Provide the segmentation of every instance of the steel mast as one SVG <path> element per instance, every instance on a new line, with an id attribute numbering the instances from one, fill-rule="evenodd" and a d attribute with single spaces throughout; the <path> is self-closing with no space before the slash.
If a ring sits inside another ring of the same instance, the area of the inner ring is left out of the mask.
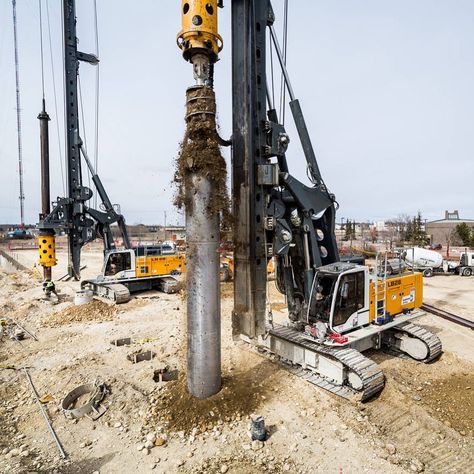
<path id="1" fill-rule="evenodd" d="M 79 65 L 80 61 L 95 65 L 100 61 L 95 55 L 77 51 L 75 0 L 62 0 L 63 5 L 64 45 L 64 66 L 66 114 L 65 124 L 67 133 L 66 141 L 67 197 L 58 197 L 50 214 L 39 221 L 38 228 L 45 234 L 47 230 L 64 231 L 68 234 L 68 248 L 69 252 L 68 273 L 70 278 L 80 279 L 80 266 L 81 250 L 84 245 L 98 237 L 102 237 L 105 251 L 116 248 L 111 228 L 112 224 L 116 223 L 120 231 L 126 248 L 131 248 L 124 217 L 120 213 L 118 206 L 113 205 L 83 146 L 79 131 L 78 76 Z M 93 193 L 91 189 L 83 185 L 82 179 L 81 154 L 89 170 L 94 184 L 101 201 L 101 211 L 88 206 L 87 202 L 91 199 Z M 51 252 L 51 258 L 55 257 Z"/>
<path id="2" fill-rule="evenodd" d="M 12 0 L 13 20 L 14 44 L 15 71 L 16 87 L 16 104 L 17 126 L 18 153 L 19 175 L 20 192 L 19 196 L 20 204 L 20 227 L 23 229 L 25 225 L 24 218 L 24 202 L 25 198 L 24 194 L 23 177 L 22 143 L 21 128 L 21 120 L 20 97 L 19 74 L 18 48 L 17 27 L 16 0 Z"/>

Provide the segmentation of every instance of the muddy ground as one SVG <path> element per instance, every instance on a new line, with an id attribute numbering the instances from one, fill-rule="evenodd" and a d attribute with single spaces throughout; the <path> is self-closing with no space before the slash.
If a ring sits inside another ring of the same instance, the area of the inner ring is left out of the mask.
<path id="1" fill-rule="evenodd" d="M 58 282 L 61 304 L 55 306 L 43 301 L 37 273 L 6 273 L 0 270 L 0 318 L 12 317 L 38 337 L 39 342 L 27 337 L 19 343 L 4 334 L 0 343 L 0 472 L 77 473 L 131 473 L 135 472 L 184 473 L 380 473 L 471 473 L 474 460 L 474 364 L 474 336 L 471 331 L 433 316 L 422 317 L 419 321 L 441 337 L 446 351 L 437 362 L 426 365 L 375 352 L 369 355 L 380 364 L 386 376 L 386 387 L 378 397 L 364 404 L 346 401 L 306 383 L 243 344 L 232 342 L 230 325 L 232 285 L 226 282 L 223 287 L 222 313 L 223 389 L 219 394 L 205 401 L 194 400 L 185 391 L 185 302 L 182 295 L 146 294 L 123 305 L 112 307 L 97 302 L 79 309 L 72 306 L 77 283 Z M 77 385 L 96 381 L 106 382 L 111 391 L 104 400 L 107 411 L 97 422 L 84 417 L 76 422 L 66 419 L 59 408 L 60 400 Z M 459 314 L 473 317 L 471 294 L 459 293 L 460 282 L 453 277 L 434 277 L 426 285 L 427 302 L 448 308 Z M 62 460 L 33 399 L 24 373 L 18 369 L 26 366 L 40 396 L 50 395 L 45 406 L 68 457 Z M 248 435 L 249 417 L 253 413 L 263 414 L 271 435 L 265 443 L 252 443 Z M 153 372 L 165 366 L 178 371 L 177 381 L 155 382 Z M 85 254 L 86 276 L 98 274 L 99 256 Z M 134 364 L 126 357 L 139 350 L 152 350 L 154 359 Z M 270 290 L 274 310 L 284 311 L 284 302 L 271 283 Z M 132 337 L 132 345 L 117 347 L 110 342 L 121 337 Z M 35 254 L 24 253 L 24 264 L 32 263 Z"/>

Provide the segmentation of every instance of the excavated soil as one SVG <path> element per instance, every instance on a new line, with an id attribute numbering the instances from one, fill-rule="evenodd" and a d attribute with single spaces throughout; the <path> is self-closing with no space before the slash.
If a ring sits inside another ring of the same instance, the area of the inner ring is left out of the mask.
<path id="1" fill-rule="evenodd" d="M 257 466 L 251 455 L 243 451 L 238 451 L 232 456 L 220 457 L 216 457 L 198 464 L 191 472 L 194 473 L 219 474 L 223 473 L 222 466 L 227 466 L 227 472 L 234 474 L 259 474 L 262 472 L 270 472 L 273 474 L 292 472 L 299 472 L 294 462 L 283 459 L 276 459 L 275 456 L 269 456 L 270 460 L 268 468 L 261 461 Z"/>
<path id="2" fill-rule="evenodd" d="M 168 383 L 158 398 L 154 411 L 159 421 L 167 426 L 170 431 L 183 431 L 188 434 L 195 428 L 201 431 L 212 430 L 214 425 L 235 420 L 239 421 L 258 410 L 262 402 L 266 400 L 271 394 L 271 380 L 276 380 L 280 371 L 277 366 L 267 361 L 263 361 L 256 366 L 252 367 L 245 371 L 234 371 L 225 373 L 222 380 L 222 388 L 220 392 L 210 398 L 201 400 L 190 395 L 187 389 L 185 376 L 176 381 Z"/>
<path id="3" fill-rule="evenodd" d="M 70 306 L 63 310 L 51 314 L 41 322 L 43 326 L 56 327 L 68 324 L 81 322 L 94 321 L 106 321 L 113 320 L 116 313 L 117 312 L 116 307 L 97 300 L 94 300 L 87 304 L 76 306 Z"/>
<path id="4" fill-rule="evenodd" d="M 180 210 L 184 207 L 191 210 L 195 192 L 190 178 L 197 175 L 208 179 L 212 185 L 213 193 L 207 207 L 209 215 L 222 214 L 223 221 L 227 221 L 229 217 L 229 200 L 226 182 L 227 177 L 226 164 L 221 154 L 217 140 L 215 113 L 216 109 L 215 96 L 213 90 L 207 87 L 189 89 L 187 93 L 187 115 L 186 120 L 187 126 L 176 163 L 176 170 L 174 178 L 177 189 L 174 203 Z"/>
<path id="5" fill-rule="evenodd" d="M 338 402 L 338 412 L 352 427 L 367 439 L 369 443 L 381 447 L 386 458 L 393 464 L 402 466 L 410 472 L 449 473 L 467 473 L 472 472 L 474 446 L 472 406 L 472 393 L 470 388 L 473 382 L 473 366 L 450 353 L 444 353 L 438 361 L 430 364 L 425 364 L 378 354 L 371 355 L 383 368 L 386 378 L 386 385 L 380 395 L 364 405 L 353 406 Z"/>
<path id="6" fill-rule="evenodd" d="M 443 421 L 445 425 L 450 426 L 457 430 L 464 436 L 468 433 L 472 436 L 474 429 L 474 372 L 467 373 L 463 373 L 454 373 L 436 381 L 436 384 L 430 384 L 421 390 L 421 395 L 431 408 L 431 414 L 435 417 Z"/>

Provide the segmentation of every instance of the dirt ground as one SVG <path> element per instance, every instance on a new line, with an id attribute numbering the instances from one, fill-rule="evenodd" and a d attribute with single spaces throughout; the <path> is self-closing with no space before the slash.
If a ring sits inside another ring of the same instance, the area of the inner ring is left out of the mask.
<path id="1" fill-rule="evenodd" d="M 73 295 L 78 286 L 77 282 L 58 282 L 61 303 L 53 305 L 43 300 L 37 272 L 9 273 L 0 270 L 0 318 L 13 318 L 37 337 L 38 341 L 28 337 L 19 342 L 9 339 L 6 325 L 0 343 L 0 472 L 75 473 L 262 473 L 387 473 L 470 473 L 474 464 L 474 335 L 472 331 L 431 315 L 420 318 L 418 322 L 441 336 L 445 351 L 438 361 L 426 365 L 376 352 L 369 354 L 383 369 L 386 376 L 386 387 L 378 397 L 364 404 L 346 401 L 307 383 L 242 343 L 234 343 L 231 336 L 232 283 L 222 284 L 222 350 L 223 390 L 213 398 L 202 401 L 191 398 L 185 388 L 185 302 L 181 294 L 150 293 L 114 308 L 97 301 L 84 307 L 73 307 Z M 472 317 L 474 279 L 438 276 L 425 281 L 425 301 L 466 317 Z M 83 418 L 75 422 L 66 418 L 59 407 L 61 399 L 76 386 L 95 381 L 105 382 L 111 390 L 102 404 L 109 409 L 99 420 Z M 47 395 L 50 401 L 44 404 L 68 457 L 61 460 L 38 406 L 32 398 L 28 382 L 21 368 L 26 366 L 40 397 Z M 249 436 L 249 416 L 255 412 L 264 416 L 271 437 L 264 443 L 252 442 Z M 99 252 L 85 252 L 83 277 L 99 274 L 101 257 Z M 153 373 L 164 366 L 179 373 L 176 381 L 156 382 Z M 155 355 L 152 360 L 134 364 L 126 357 L 139 350 L 151 350 Z M 284 312 L 284 300 L 270 282 L 271 301 L 274 309 Z M 24 251 L 22 263 L 31 268 L 36 253 Z M 130 336 L 133 344 L 116 347 L 110 341 Z M 58 255 L 63 266 L 54 269 L 57 276 L 65 273 L 64 256 Z"/>

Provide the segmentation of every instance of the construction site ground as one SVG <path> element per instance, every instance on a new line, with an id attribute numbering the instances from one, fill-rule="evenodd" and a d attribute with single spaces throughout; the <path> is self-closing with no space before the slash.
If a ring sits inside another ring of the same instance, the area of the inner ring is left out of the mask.
<path id="1" fill-rule="evenodd" d="M 39 341 L 28 337 L 17 343 L 4 333 L 0 341 L 0 472 L 5 473 L 188 473 L 394 473 L 472 473 L 474 464 L 474 332 L 432 315 L 421 317 L 418 322 L 438 334 L 444 345 L 444 354 L 435 362 L 427 365 L 377 352 L 367 354 L 382 366 L 387 384 L 381 394 L 364 404 L 339 398 L 307 383 L 231 336 L 232 283 L 222 283 L 222 354 L 223 388 L 218 395 L 203 401 L 194 399 L 186 392 L 186 304 L 184 292 L 172 295 L 149 291 L 123 305 L 112 306 L 100 301 L 75 307 L 73 301 L 79 282 L 58 282 L 57 287 L 62 301 L 55 305 L 44 300 L 38 270 L 18 272 L 3 268 L 0 272 L 0 319 L 10 317 L 35 334 Z M 474 318 L 474 279 L 455 276 L 437 276 L 425 281 L 425 302 L 443 308 L 467 318 Z M 95 381 L 105 382 L 111 390 L 102 403 L 109 409 L 97 422 L 85 417 L 75 421 L 65 418 L 60 407 L 61 398 L 77 386 Z M 62 460 L 38 405 L 33 398 L 22 366 L 27 368 L 68 457 Z M 267 442 L 252 442 L 249 436 L 249 416 L 254 413 L 262 414 L 270 433 Z M 83 253 L 83 278 L 96 276 L 100 271 L 101 251 Z M 284 313 L 285 301 L 270 281 L 269 292 L 274 311 Z M 155 371 L 165 366 L 178 371 L 177 380 L 165 382 L 156 381 Z M 32 269 L 37 252 L 24 250 L 18 255 L 19 262 Z M 155 355 L 152 360 L 132 363 L 127 356 L 150 349 Z M 58 254 L 60 265 L 54 268 L 56 278 L 64 274 L 66 255 Z M 127 337 L 132 338 L 132 344 L 116 347 L 110 341 Z"/>

